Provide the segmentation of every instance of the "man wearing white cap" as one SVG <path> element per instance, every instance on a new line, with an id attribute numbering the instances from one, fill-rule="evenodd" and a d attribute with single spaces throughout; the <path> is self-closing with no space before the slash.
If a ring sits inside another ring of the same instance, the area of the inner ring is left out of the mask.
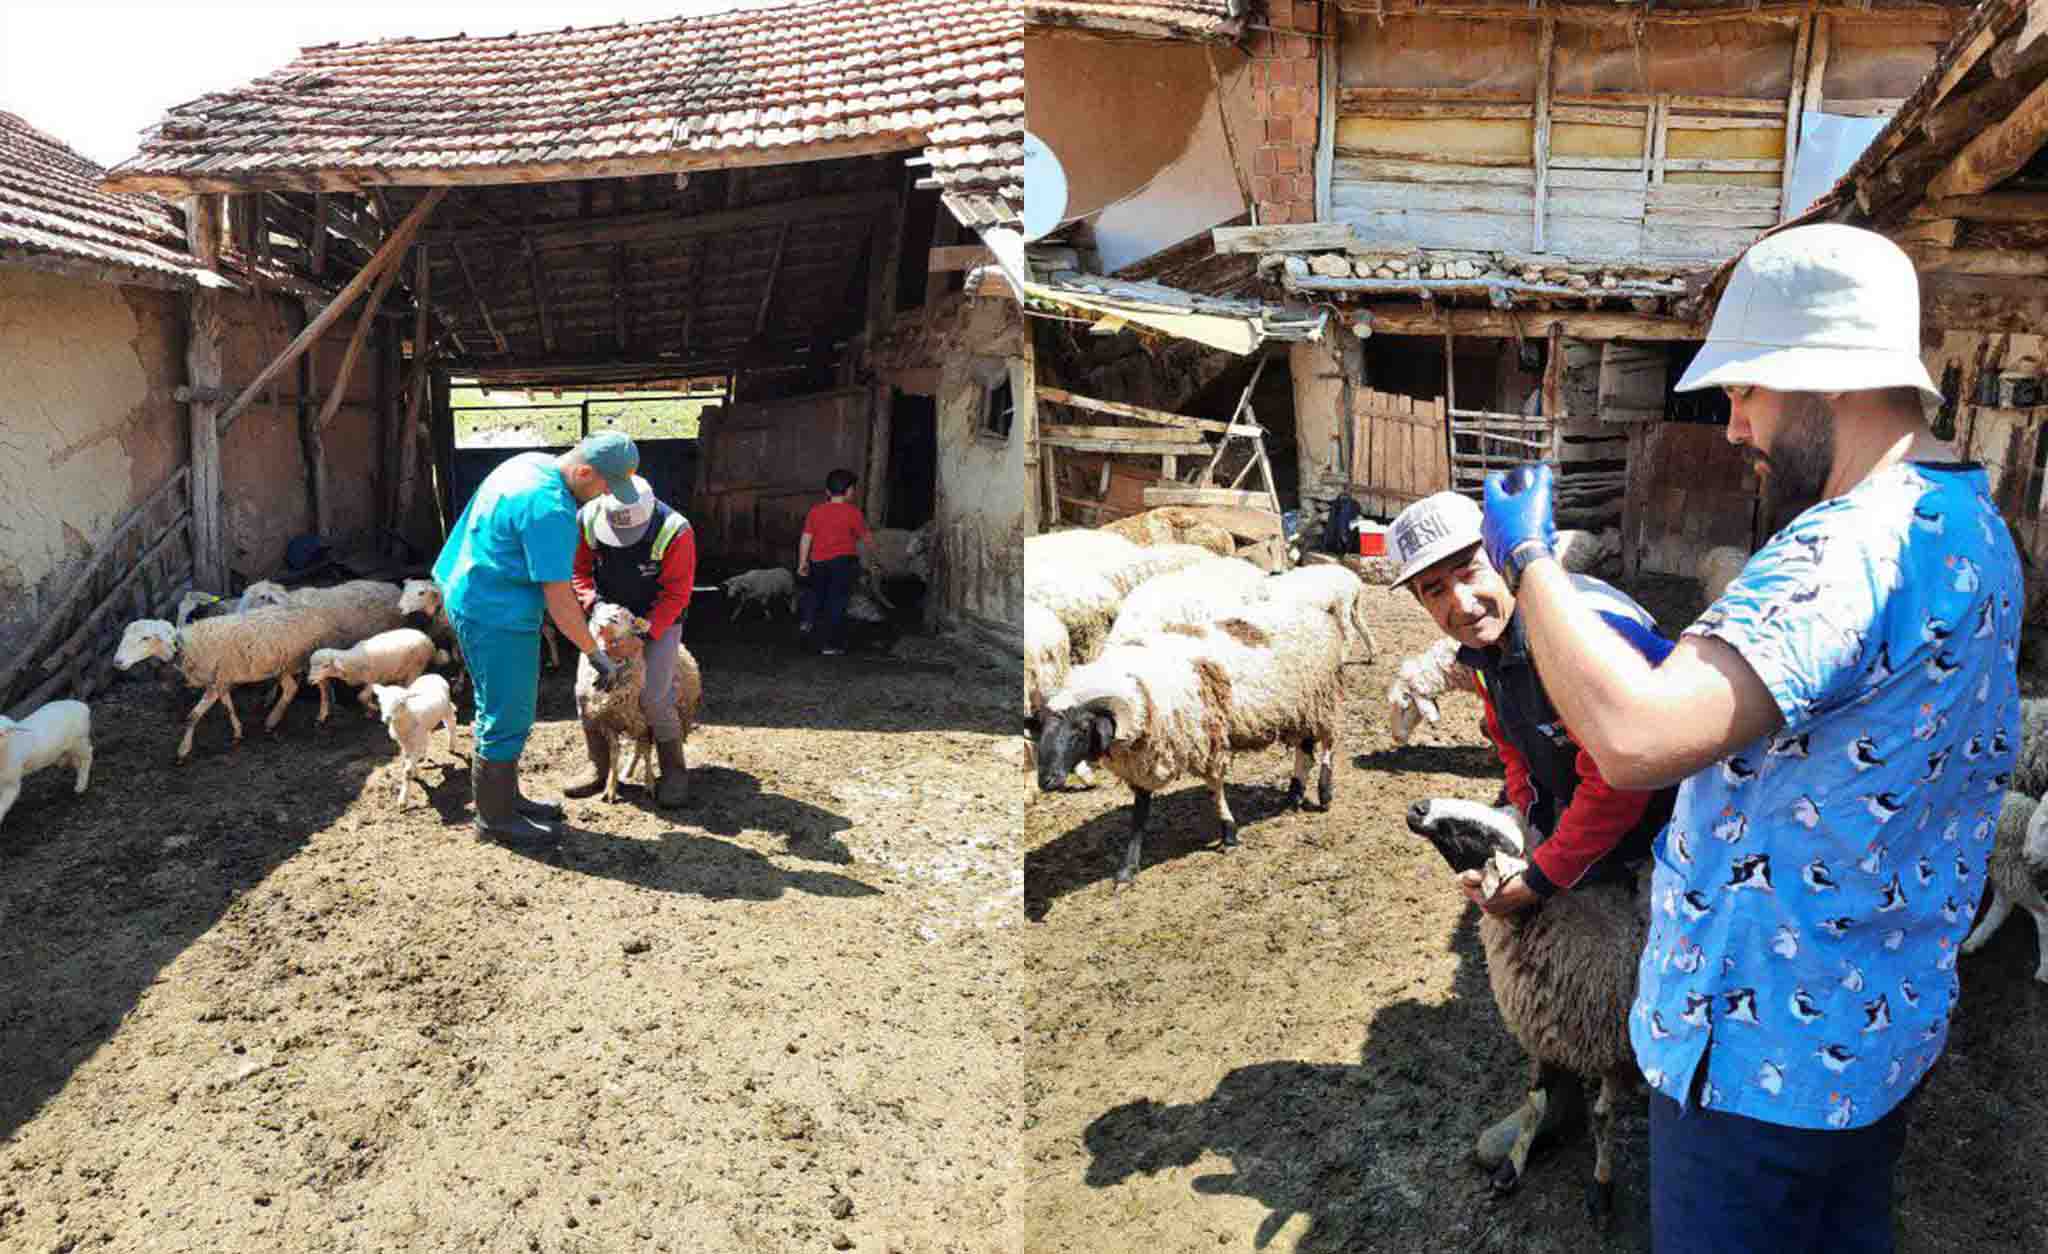
<path id="1" fill-rule="evenodd" d="M 1533 837 L 1529 867 L 1485 898 L 1476 870 L 1459 877 L 1465 895 L 1490 913 L 1515 914 L 1583 884 L 1632 878 L 1671 811 L 1674 790 L 1636 790 L 1612 787 L 1560 717 L 1534 659 L 1514 595 L 1482 549 L 1480 506 L 1463 495 L 1447 490 L 1410 505 L 1391 523 L 1387 539 L 1400 568 L 1393 587 L 1407 586 L 1445 633 L 1461 645 L 1457 659 L 1480 677 L 1485 730 L 1504 766 L 1508 799 L 1529 822 Z M 1521 1107 L 1481 1133 L 1475 1152 L 1481 1164 L 1493 1169 L 1503 1163 L 1528 1118 L 1539 1119 L 1539 1138 L 1556 1136 L 1584 1122 L 1583 1089 L 1577 1077 L 1562 1069 L 1544 1067 L 1531 1086 L 1545 1095 L 1531 1116 Z M 1571 576 L 1576 594 L 1615 632 L 1652 664 L 1671 649 L 1646 611 L 1624 594 L 1591 576 Z"/>
<path id="2" fill-rule="evenodd" d="M 657 805 L 672 809 L 687 801 L 687 780 L 681 724 L 675 703 L 674 684 L 681 638 L 697 565 L 694 533 L 685 515 L 657 499 L 649 483 L 634 475 L 636 498 L 627 504 L 611 493 L 585 504 L 579 511 L 580 538 L 574 561 L 573 589 L 587 614 L 601 601 L 620 605 L 649 624 L 641 705 L 656 746 L 658 762 Z M 591 796 L 603 788 L 613 767 L 610 739 L 586 722 L 583 726 L 591 769 L 564 786 L 566 796 Z"/>
<path id="3" fill-rule="evenodd" d="M 1657 666 L 1612 645 L 1610 632 L 1573 597 L 1553 557 L 1548 467 L 1489 476 L 1483 529 L 1487 551 L 1518 583 L 1532 645 L 1564 713 L 1608 778 L 1639 788 L 1683 781 L 1655 865 L 1650 924 L 1630 1026 L 1636 1057 L 1651 1088 L 1652 1228 L 1658 1254 L 1695 1250 L 1890 1251 L 1892 1173 L 1905 1138 L 1907 1101 L 1942 1050 L 1959 991 L 1955 960 L 1983 888 L 1988 852 L 2020 737 L 2015 663 L 2023 603 L 2019 561 L 1980 466 L 1960 462 L 1927 428 L 1922 397 L 1939 397 L 1919 358 L 1919 290 L 1909 259 L 1881 235 L 1830 223 L 1783 230 L 1754 244 L 1737 265 L 1681 391 L 1721 386 L 1732 402 L 1728 438 L 1745 449 L 1782 516 L 1802 506 Z"/>

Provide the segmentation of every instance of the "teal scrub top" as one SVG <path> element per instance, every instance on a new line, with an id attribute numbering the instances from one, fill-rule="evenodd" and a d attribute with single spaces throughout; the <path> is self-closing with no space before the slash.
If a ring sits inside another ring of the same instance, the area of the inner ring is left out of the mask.
<path id="1" fill-rule="evenodd" d="M 432 572 L 452 618 L 508 629 L 537 630 L 544 608 L 543 583 L 570 581 L 579 537 L 576 502 L 552 455 L 529 451 L 506 460 L 485 478 L 457 520 Z"/>

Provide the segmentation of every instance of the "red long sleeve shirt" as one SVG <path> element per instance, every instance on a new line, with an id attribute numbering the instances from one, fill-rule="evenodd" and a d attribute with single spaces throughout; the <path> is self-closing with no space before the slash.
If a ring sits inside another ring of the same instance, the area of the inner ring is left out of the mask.
<path id="1" fill-rule="evenodd" d="M 628 607 L 649 620 L 651 637 L 659 637 L 675 624 L 690 602 L 697 562 L 694 528 L 685 527 L 670 543 L 663 557 L 659 579 L 661 591 L 653 607 L 644 611 L 637 607 Z M 595 607 L 598 597 L 595 582 L 595 553 L 587 538 L 579 537 L 571 583 L 579 603 L 587 614 Z"/>
<path id="2" fill-rule="evenodd" d="M 1525 881 L 1542 896 L 1572 887 L 1596 861 L 1616 847 L 1642 817 L 1654 792 L 1616 789 L 1604 780 L 1592 756 L 1580 747 L 1575 759 L 1579 782 L 1569 803 L 1558 817 L 1552 832 L 1534 851 L 1530 858 L 1541 879 L 1525 874 Z M 1536 797 L 1526 760 L 1503 733 L 1490 696 L 1482 691 L 1486 731 L 1503 763 L 1510 802 L 1525 813 Z"/>

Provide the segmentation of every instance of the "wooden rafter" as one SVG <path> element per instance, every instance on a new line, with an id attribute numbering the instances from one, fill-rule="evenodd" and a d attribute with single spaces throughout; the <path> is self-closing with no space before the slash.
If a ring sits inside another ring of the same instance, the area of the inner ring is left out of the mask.
<path id="1" fill-rule="evenodd" d="M 755 321 L 753 334 L 757 336 L 765 333 L 779 280 L 791 230 L 791 223 L 784 222 L 780 230 L 775 251 Z"/>
<path id="2" fill-rule="evenodd" d="M 1927 186 L 1924 195 L 1929 198 L 1964 196 L 1986 192 L 2019 171 L 2043 146 L 2048 137 L 2048 80 L 2042 82 L 2007 115 L 1992 123 L 1967 144 Z"/>
<path id="3" fill-rule="evenodd" d="M 258 374 L 216 419 L 220 433 L 225 434 L 234 421 L 273 379 L 288 367 L 328 329 L 383 272 L 402 257 L 426 219 L 447 193 L 445 188 L 434 188 L 427 191 L 415 207 L 382 244 L 368 262 L 287 347 Z M 365 318 L 374 317 L 373 308 L 365 313 Z"/>
<path id="4" fill-rule="evenodd" d="M 476 307 L 485 329 L 492 339 L 499 354 L 504 354 L 508 351 L 505 337 L 496 327 L 489 308 L 475 282 L 459 243 L 451 243 L 450 250 L 456 260 L 456 269 L 463 282 L 470 300 Z"/>
<path id="5" fill-rule="evenodd" d="M 330 204 L 329 196 L 324 193 L 316 193 L 311 231 L 309 263 L 311 274 L 316 278 L 323 275 L 328 251 Z"/>
<path id="6" fill-rule="evenodd" d="M 652 242 L 734 232 L 790 223 L 872 214 L 894 199 L 890 191 L 870 191 L 812 197 L 679 217 L 670 211 L 629 214 L 583 221 L 536 223 L 523 227 L 483 227 L 451 228 L 428 233 L 424 242 L 500 243 L 523 238 L 539 249 L 580 248 L 591 244 Z"/>
<path id="7" fill-rule="evenodd" d="M 622 243 L 614 245 L 612 260 L 612 294 L 615 324 L 615 337 L 618 349 L 623 353 L 629 348 L 629 331 L 627 295 L 627 270 L 626 245 Z"/>
<path id="8" fill-rule="evenodd" d="M 529 237 L 521 241 L 527 264 L 527 270 L 545 350 L 551 354 L 558 350 L 545 279 L 538 252 Z"/>

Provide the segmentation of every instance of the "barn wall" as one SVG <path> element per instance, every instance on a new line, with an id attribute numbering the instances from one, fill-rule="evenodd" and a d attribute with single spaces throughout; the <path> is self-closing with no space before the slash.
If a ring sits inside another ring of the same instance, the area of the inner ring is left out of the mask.
<path id="1" fill-rule="evenodd" d="M 1101 211 L 1092 221 L 1104 271 L 1113 271 L 1245 212 L 1217 113 L 1209 60 L 1202 45 L 1088 38 L 1070 33 L 1039 32 L 1026 34 L 1027 125 L 1056 153 L 1069 182 L 1068 217 Z M 1265 126 L 1255 113 L 1245 55 L 1227 47 L 1215 52 L 1240 157 L 1251 162 L 1249 144 L 1264 140 Z"/>
<path id="2" fill-rule="evenodd" d="M 978 620 L 1006 632 L 1022 634 L 1022 543 L 1030 525 L 1026 470 L 1031 428 L 1023 416 L 1031 404 L 1032 372 L 1026 352 L 1021 313 L 1014 302 L 1000 298 L 965 302 L 955 349 L 944 357 L 937 407 L 937 523 L 939 531 L 941 607 L 948 616 Z M 1020 413 L 1005 441 L 977 431 L 984 388 L 1007 375 Z"/>
<path id="3" fill-rule="evenodd" d="M 1978 394 L 1979 379 L 2002 374 L 2041 377 L 2048 374 L 2048 336 L 1948 331 L 1934 345 L 1923 348 L 1923 362 L 1937 384 L 1945 385 L 1945 377 L 1953 369 L 1957 401 L 1949 416 L 1958 453 L 1984 464 L 1993 497 L 2036 562 L 2048 561 L 2048 511 L 2042 507 L 2047 476 L 2039 472 L 2044 453 L 2042 433 L 2048 407 L 2013 408 L 1967 403 Z"/>
<path id="4" fill-rule="evenodd" d="M 25 636 L 65 592 L 81 564 L 116 523 L 167 479 L 185 460 L 183 413 L 171 397 L 183 374 L 183 321 L 179 294 L 96 282 L 0 266 L 0 499 L 9 503 L 0 525 L 0 651 L 25 643 Z"/>

